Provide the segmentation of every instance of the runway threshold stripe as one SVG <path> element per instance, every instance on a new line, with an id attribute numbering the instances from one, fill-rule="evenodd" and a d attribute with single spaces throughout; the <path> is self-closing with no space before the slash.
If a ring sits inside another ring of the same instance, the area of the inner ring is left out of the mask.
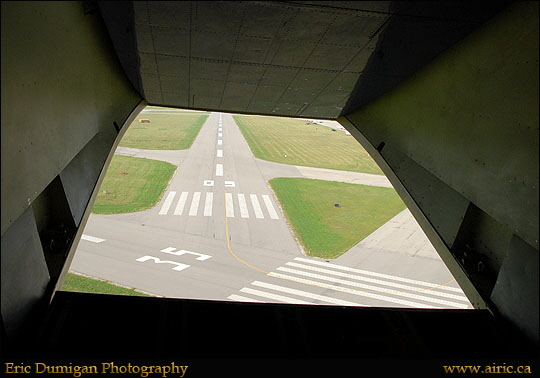
<path id="1" fill-rule="evenodd" d="M 304 301 L 302 300 L 289 297 L 265 292 L 249 288 L 244 288 L 239 291 L 246 293 L 255 295 L 266 298 L 275 300 L 286 303 L 295 304 L 313 304 L 310 302 Z"/>
<path id="2" fill-rule="evenodd" d="M 198 208 L 200 199 L 201 192 L 195 192 L 192 199 L 191 206 L 189 212 L 189 216 L 196 216 L 198 212 Z"/>
<path id="3" fill-rule="evenodd" d="M 216 164 L 216 176 L 223 176 L 223 164 Z"/>
<path id="4" fill-rule="evenodd" d="M 207 192 L 206 195 L 205 201 L 204 216 L 212 216 L 213 198 L 213 193 L 211 192 Z"/>
<path id="5" fill-rule="evenodd" d="M 226 193 L 226 216 L 233 219 L 234 215 L 233 200 L 232 193 Z"/>
<path id="6" fill-rule="evenodd" d="M 405 278 L 391 275 L 368 271 L 363 270 L 324 262 L 320 261 L 297 257 L 294 260 L 308 263 L 316 265 L 329 267 L 335 269 L 357 273 L 387 279 L 409 283 L 421 286 L 434 287 L 438 287 L 438 289 L 443 290 L 451 291 L 459 293 L 464 293 L 460 288 L 451 287 L 447 286 L 441 286 L 438 284 L 415 280 Z"/>
<path id="7" fill-rule="evenodd" d="M 239 295 L 233 294 L 227 297 L 227 298 L 235 301 L 244 302 L 254 302 L 261 303 L 262 301 L 245 297 Z"/>
<path id="8" fill-rule="evenodd" d="M 312 293 L 290 288 L 258 281 L 253 281 L 252 285 L 286 293 L 300 296 L 325 302 L 338 305 L 355 306 L 365 306 L 352 302 L 338 299 Z"/>
<path id="9" fill-rule="evenodd" d="M 267 195 L 262 195 L 263 200 L 270 215 L 271 219 L 279 219 L 278 215 L 273 205 L 269 196 Z"/>
<path id="10" fill-rule="evenodd" d="M 283 267 L 280 267 L 276 270 L 317 279 L 337 284 L 341 284 L 371 291 L 381 292 L 385 289 L 379 287 L 341 279 L 326 276 Z M 386 294 L 433 303 L 458 308 L 466 308 L 469 307 L 465 304 L 444 300 L 442 300 L 426 296 L 407 292 L 389 291 Z"/>
<path id="11" fill-rule="evenodd" d="M 176 207 L 174 211 L 174 215 L 182 215 L 185 204 L 188 196 L 188 192 L 182 192 L 180 196 L 179 200 Z"/>
<path id="12" fill-rule="evenodd" d="M 298 282 L 321 287 L 351 294 L 370 298 L 375 299 L 386 302 L 408 306 L 415 308 L 443 308 L 439 307 L 430 305 L 396 298 L 391 297 L 373 293 L 359 291 L 352 289 L 344 288 L 340 286 L 332 285 L 310 280 L 278 273 L 271 272 L 267 274 L 270 276 Z"/>
<path id="13" fill-rule="evenodd" d="M 294 267 L 337 276 L 361 281 L 389 287 L 402 290 L 415 291 L 419 291 L 430 295 L 453 299 L 468 302 L 468 299 L 463 295 L 458 295 L 426 289 L 421 289 L 417 286 L 413 286 L 391 282 L 373 278 L 369 278 L 364 276 L 355 275 L 307 265 L 305 264 L 300 264 L 292 262 L 285 263 L 285 265 Z M 428 291 L 421 291 L 423 290 L 430 290 Z M 390 288 L 385 290 L 391 290 Z"/>
<path id="14" fill-rule="evenodd" d="M 87 235 L 83 234 L 81 237 L 81 239 L 92 242 L 96 243 L 100 243 L 106 241 L 106 239 L 104 239 Z"/>
<path id="15" fill-rule="evenodd" d="M 161 210 L 159 211 L 159 215 L 163 215 L 167 214 L 174 198 L 176 194 L 176 192 L 174 191 L 170 191 L 162 206 Z"/>
<path id="16" fill-rule="evenodd" d="M 240 211 L 240 214 L 241 218 L 249 218 L 249 214 L 247 205 L 246 200 L 244 194 L 238 194 L 238 199 Z"/>
<path id="17" fill-rule="evenodd" d="M 264 216 L 257 197 L 255 194 L 250 194 L 250 198 L 254 209 L 255 215 L 256 218 L 260 219 L 264 218 Z"/>

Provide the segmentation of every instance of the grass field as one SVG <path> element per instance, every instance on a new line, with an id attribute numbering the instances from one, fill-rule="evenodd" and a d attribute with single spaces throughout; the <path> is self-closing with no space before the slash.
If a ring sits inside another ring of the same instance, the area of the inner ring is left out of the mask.
<path id="1" fill-rule="evenodd" d="M 407 207 L 393 189 L 326 181 L 298 178 L 276 178 L 269 181 L 281 204 L 287 218 L 296 236 L 309 256 L 314 256 L 324 258 L 336 258 L 345 252 Z M 340 206 L 336 207 L 337 202 Z"/>
<path id="2" fill-rule="evenodd" d="M 163 114 L 141 113 L 129 127 L 119 144 L 119 146 L 143 149 L 162 150 L 176 150 L 189 149 L 209 115 L 204 113 L 200 115 L 196 114 L 188 114 L 184 115 L 172 114 Z M 149 119 L 150 123 L 140 123 L 139 119 Z"/>
<path id="3" fill-rule="evenodd" d="M 61 290 L 65 291 L 104 294 L 139 296 L 151 296 L 132 289 L 121 287 L 106 281 L 99 280 L 90 278 L 76 274 L 68 273 Z"/>
<path id="4" fill-rule="evenodd" d="M 165 162 L 147 159 L 115 155 L 112 160 L 97 196 L 92 212 L 100 214 L 105 214 L 126 213 L 140 211 L 147 209 L 155 205 L 160 199 L 169 181 L 176 169 L 174 165 Z"/>
<path id="5" fill-rule="evenodd" d="M 265 160 L 287 164 L 377 174 L 384 174 L 375 162 L 358 142 L 352 137 L 340 131 L 333 131 L 327 127 L 319 125 L 307 125 L 304 120 L 279 117 L 273 117 L 233 116 L 255 157 Z"/>

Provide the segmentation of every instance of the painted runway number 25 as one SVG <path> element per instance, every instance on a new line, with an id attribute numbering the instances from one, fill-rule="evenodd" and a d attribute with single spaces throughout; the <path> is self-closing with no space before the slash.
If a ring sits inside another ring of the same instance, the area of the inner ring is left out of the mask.
<path id="1" fill-rule="evenodd" d="M 158 257 L 150 256 L 147 255 L 140 258 L 136 259 L 136 261 L 143 262 L 150 261 L 150 260 L 157 264 L 170 264 L 175 266 L 171 270 L 181 271 L 191 266 L 190 265 L 181 263 L 175 261 L 167 260 L 162 260 Z M 205 254 L 183 250 L 178 250 L 177 252 L 175 247 L 169 247 L 161 250 L 160 252 L 174 255 L 179 256 L 188 254 L 196 256 L 195 259 L 200 261 L 204 261 L 212 257 Z"/>

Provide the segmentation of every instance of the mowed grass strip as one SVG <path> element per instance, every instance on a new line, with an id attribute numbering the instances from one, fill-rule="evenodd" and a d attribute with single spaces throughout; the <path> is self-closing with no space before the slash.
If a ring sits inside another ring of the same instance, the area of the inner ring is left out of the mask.
<path id="1" fill-rule="evenodd" d="M 143 149 L 162 150 L 181 150 L 190 148 L 205 121 L 209 115 L 185 114 L 163 114 L 141 113 L 129 127 L 119 144 L 119 146 Z M 149 122 L 138 122 L 142 119 L 151 121 Z"/>
<path id="2" fill-rule="evenodd" d="M 74 292 L 105 294 L 118 295 L 141 296 L 149 297 L 150 295 L 136 291 L 136 290 L 119 286 L 106 281 L 95 279 L 72 273 L 68 273 L 61 290 L 65 291 Z"/>
<path id="3" fill-rule="evenodd" d="M 358 172 L 383 175 L 382 171 L 361 145 L 351 136 L 346 135 L 341 131 L 333 131 L 328 127 L 314 124 L 308 125 L 303 120 L 280 117 L 233 116 L 254 156 L 260 159 L 286 164 Z"/>
<path id="4" fill-rule="evenodd" d="M 407 207 L 393 188 L 383 188 L 352 184 L 300 178 L 275 178 L 269 181 L 280 202 L 284 212 L 297 238 L 308 255 L 323 258 L 336 258 L 348 250 Z M 339 207 L 334 206 L 339 203 Z"/>
<path id="5" fill-rule="evenodd" d="M 141 211 L 149 208 L 155 205 L 161 198 L 172 176 L 176 169 L 176 166 L 165 162 L 147 159 L 115 155 L 110 164 L 97 196 L 92 212 L 99 214 L 106 214 L 127 213 Z"/>

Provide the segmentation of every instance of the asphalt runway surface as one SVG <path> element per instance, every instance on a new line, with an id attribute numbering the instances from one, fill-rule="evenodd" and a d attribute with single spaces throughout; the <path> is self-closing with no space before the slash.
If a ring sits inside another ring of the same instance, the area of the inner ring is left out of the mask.
<path id="1" fill-rule="evenodd" d="M 231 114 L 211 113 L 190 149 L 182 151 L 156 151 L 119 148 L 117 154 L 151 158 L 170 162 L 178 166 L 160 202 L 153 208 L 137 213 L 110 215 L 91 214 L 69 270 L 109 281 L 159 296 L 197 299 L 326 305 L 429 308 L 473 308 L 408 211 L 404 211 L 349 251 L 333 261 L 305 256 L 294 238 L 276 198 L 266 180 L 273 177 L 308 177 L 388 187 L 384 177 L 285 165 L 267 162 L 254 158 Z"/>

